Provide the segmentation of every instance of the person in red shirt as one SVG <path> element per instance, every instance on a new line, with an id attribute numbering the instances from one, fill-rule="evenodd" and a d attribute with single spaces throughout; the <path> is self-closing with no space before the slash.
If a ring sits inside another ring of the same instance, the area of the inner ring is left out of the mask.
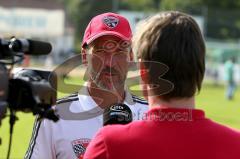
<path id="1" fill-rule="evenodd" d="M 140 71 L 144 89 L 143 90 L 144 97 L 148 100 L 150 108 L 149 112 L 144 116 L 144 120 L 135 122 L 125 125 L 110 125 L 102 128 L 96 135 L 87 148 L 84 158 L 87 159 L 156 159 L 160 158 L 169 159 L 240 159 L 240 132 L 217 123 L 206 117 L 203 110 L 195 109 L 195 94 L 200 91 L 205 69 L 205 44 L 200 30 L 195 20 L 190 16 L 180 12 L 170 11 L 160 13 L 142 22 L 138 28 L 133 40 L 133 50 L 137 53 L 140 64 Z"/>

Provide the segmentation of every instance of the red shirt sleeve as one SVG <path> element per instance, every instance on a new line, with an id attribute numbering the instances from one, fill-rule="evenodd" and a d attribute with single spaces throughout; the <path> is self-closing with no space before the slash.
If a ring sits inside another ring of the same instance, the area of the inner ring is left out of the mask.
<path id="1" fill-rule="evenodd" d="M 107 159 L 107 150 L 106 145 L 104 139 L 104 137 L 102 129 L 101 129 L 91 141 L 87 148 L 85 153 L 84 155 L 84 159 Z"/>

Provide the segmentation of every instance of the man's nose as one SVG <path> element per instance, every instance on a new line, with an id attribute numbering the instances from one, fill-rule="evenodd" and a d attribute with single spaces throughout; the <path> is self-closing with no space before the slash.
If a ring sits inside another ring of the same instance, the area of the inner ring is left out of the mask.
<path id="1" fill-rule="evenodd" d="M 112 54 L 109 54 L 105 56 L 104 61 L 105 66 L 110 66 L 108 67 L 112 66 L 111 67 L 115 65 L 116 62 L 115 61 Z"/>

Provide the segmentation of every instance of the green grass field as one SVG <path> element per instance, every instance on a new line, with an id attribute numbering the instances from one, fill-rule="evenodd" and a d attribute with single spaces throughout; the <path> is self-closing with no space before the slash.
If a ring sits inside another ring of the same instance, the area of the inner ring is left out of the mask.
<path id="1" fill-rule="evenodd" d="M 227 101 L 224 97 L 224 87 L 222 86 L 215 87 L 209 84 L 205 84 L 202 89 L 201 93 L 197 97 L 197 108 L 204 109 L 206 113 L 206 116 L 216 121 L 238 129 L 240 129 L 240 91 L 238 90 L 235 95 L 236 98 L 232 101 Z M 32 130 L 34 119 L 33 115 L 21 113 L 16 113 L 19 118 L 15 125 L 14 130 L 11 154 L 11 159 L 18 159 L 23 158 L 29 142 Z M 0 136 L 2 139 L 2 144 L 0 147 L 0 159 L 4 159 L 6 158 L 9 139 L 9 126 L 8 122 L 9 118 L 5 118 L 2 122 L 2 125 L 0 129 Z M 69 79 L 75 83 L 80 82 L 76 79 Z M 59 92 L 59 97 L 63 96 L 63 94 Z"/>

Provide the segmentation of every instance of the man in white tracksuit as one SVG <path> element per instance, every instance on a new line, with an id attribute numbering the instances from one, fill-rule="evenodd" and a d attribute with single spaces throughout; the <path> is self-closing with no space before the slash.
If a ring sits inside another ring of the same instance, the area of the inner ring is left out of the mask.
<path id="1" fill-rule="evenodd" d="M 103 117 L 102 113 L 105 108 L 117 103 L 124 103 L 129 106 L 133 114 L 133 120 L 137 120 L 142 119 L 143 115 L 148 109 L 148 103 L 144 100 L 131 94 L 125 86 L 125 81 L 128 70 L 128 62 L 133 60 L 133 54 L 131 48 L 131 41 L 132 33 L 128 21 L 120 15 L 113 13 L 104 13 L 93 18 L 90 22 L 85 31 L 82 46 L 82 51 L 83 63 L 87 65 L 88 80 L 79 92 L 58 100 L 55 107 L 60 116 L 60 120 L 56 123 L 46 119 L 42 120 L 36 119 L 30 144 L 25 156 L 25 159 L 67 159 L 82 158 L 88 144 L 99 128 L 103 127 Z"/>

